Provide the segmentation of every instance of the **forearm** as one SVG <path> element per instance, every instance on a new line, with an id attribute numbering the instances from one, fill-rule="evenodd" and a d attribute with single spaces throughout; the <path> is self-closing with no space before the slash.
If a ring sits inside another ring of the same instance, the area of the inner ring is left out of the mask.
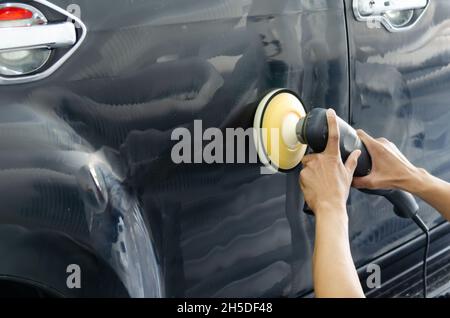
<path id="1" fill-rule="evenodd" d="M 417 171 L 410 176 L 401 186 L 405 190 L 419 197 L 441 213 L 446 219 L 450 221 L 450 184 L 442 180 L 431 175 L 423 169 L 417 169 Z"/>
<path id="2" fill-rule="evenodd" d="M 321 211 L 316 214 L 316 235 L 313 262 L 314 287 L 316 297 L 332 297 L 334 298 L 365 297 L 352 259 L 350 248 L 348 232 L 348 219 L 345 207 L 329 207 L 329 209 L 339 209 L 344 210 L 337 213 L 327 213 L 327 211 Z"/>

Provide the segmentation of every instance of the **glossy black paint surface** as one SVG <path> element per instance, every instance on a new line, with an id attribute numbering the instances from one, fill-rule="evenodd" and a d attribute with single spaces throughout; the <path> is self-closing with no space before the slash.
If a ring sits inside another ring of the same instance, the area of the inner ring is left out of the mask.
<path id="1" fill-rule="evenodd" d="M 389 133 L 378 112 L 368 114 L 371 121 L 364 119 L 366 109 L 375 110 L 376 101 L 369 107 L 359 104 L 357 97 L 363 95 L 360 85 L 370 84 L 370 80 L 357 81 L 361 76 L 383 72 L 370 65 L 356 48 L 369 40 L 363 26 L 358 25 L 348 13 L 351 29 L 352 69 L 348 64 L 345 10 L 344 1 L 274 0 L 53 0 L 62 8 L 76 2 L 89 31 L 85 42 L 76 54 L 52 77 L 40 82 L 0 88 L 0 224 L 10 224 L 34 232 L 43 230 L 68 236 L 87 251 L 106 261 L 133 297 L 216 296 L 296 296 L 310 291 L 312 287 L 311 261 L 315 219 L 302 213 L 303 201 L 298 185 L 298 171 L 263 177 L 258 164 L 207 164 L 175 165 L 171 159 L 171 132 L 178 127 L 192 128 L 194 120 L 202 119 L 204 128 L 251 127 L 257 102 L 269 89 L 285 87 L 297 92 L 308 107 L 333 107 L 342 118 L 348 118 L 351 98 L 352 117 L 356 125 L 377 133 Z M 399 245 L 413 229 L 394 217 L 389 204 L 355 193 L 350 204 L 353 255 L 358 264 L 364 264 L 388 249 Z M 381 106 L 389 109 L 392 101 L 402 107 L 405 97 L 401 90 L 395 89 L 390 97 L 381 92 Z M 373 41 L 389 41 L 391 35 L 381 29 Z M 429 94 L 414 100 L 422 105 L 438 95 Z M 388 112 L 390 121 L 401 112 Z M 436 120 L 441 105 L 429 119 Z M 23 274 L 36 278 L 29 268 Z M 357 68 L 360 63 L 374 69 Z M 433 150 L 442 152 L 440 142 Z M 431 168 L 444 167 L 428 162 Z M 64 259 L 59 269 L 65 273 Z M 409 132 L 400 136 L 412 138 Z"/>
<path id="2" fill-rule="evenodd" d="M 351 62 L 351 111 L 352 125 L 365 130 L 376 137 L 384 137 L 395 143 L 399 148 L 415 165 L 425 168 L 433 174 L 450 182 L 449 148 L 450 84 L 449 62 L 450 56 L 448 40 L 450 4 L 447 0 L 433 0 L 423 16 L 413 28 L 404 32 L 390 33 L 383 27 L 356 21 L 353 17 L 350 0 L 346 0 L 347 14 L 349 25 L 349 42 Z M 380 255 L 406 242 L 421 233 L 412 221 L 399 219 L 393 215 L 391 205 L 381 198 L 368 200 L 366 195 L 353 191 L 351 199 L 350 217 L 352 232 L 352 247 L 354 254 L 363 256 L 356 259 L 360 266 L 368 261 L 370 257 Z M 434 227 L 443 221 L 439 214 L 424 202 L 420 202 L 420 213 L 430 228 Z"/>
<path id="3" fill-rule="evenodd" d="M 347 51 L 343 4 L 338 1 L 299 1 L 287 0 L 143 1 L 77 0 L 90 33 L 80 50 L 52 77 L 39 83 L 0 88 L 1 135 L 2 203 L 0 222 L 19 224 L 31 229 L 42 228 L 65 233 L 87 245 L 108 261 L 119 272 L 132 296 L 290 296 L 310 290 L 313 219 L 300 213 L 302 202 L 297 182 L 298 172 L 262 177 L 258 164 L 215 165 L 174 165 L 170 157 L 172 130 L 177 127 L 191 127 L 194 119 L 203 119 L 203 127 L 250 127 L 258 100 L 270 89 L 284 87 L 297 91 L 308 105 L 333 106 L 342 117 L 347 117 L 348 89 Z M 144 223 L 127 217 L 135 208 L 142 214 L 151 239 L 140 236 L 124 240 L 131 247 L 114 257 L 120 243 L 116 235 L 121 221 L 126 228 L 144 227 Z M 88 173 L 91 168 L 106 177 L 97 192 Z M 151 243 L 156 255 L 139 251 L 138 246 Z M 53 1 L 63 8 L 75 1 Z M 161 291 L 154 290 L 159 274 L 161 278 Z M 151 271 L 140 281 L 135 275 Z"/>

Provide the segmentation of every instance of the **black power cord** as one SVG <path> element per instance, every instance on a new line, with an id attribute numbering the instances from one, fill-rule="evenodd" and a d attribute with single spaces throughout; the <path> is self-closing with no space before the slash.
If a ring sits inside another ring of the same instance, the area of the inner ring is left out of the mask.
<path id="1" fill-rule="evenodd" d="M 423 265 L 423 297 L 427 299 L 427 269 L 428 255 L 430 243 L 430 236 L 429 229 L 425 223 L 418 215 L 419 214 L 415 214 L 412 218 L 413 220 L 424 233 L 425 234 L 426 242 L 424 254 Z"/>

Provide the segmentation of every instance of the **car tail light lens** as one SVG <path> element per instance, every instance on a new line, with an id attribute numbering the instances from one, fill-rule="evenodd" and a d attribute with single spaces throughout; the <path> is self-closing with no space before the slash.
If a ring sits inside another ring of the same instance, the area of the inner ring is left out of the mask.
<path id="1" fill-rule="evenodd" d="M 15 21 L 20 20 L 31 19 L 33 16 L 33 12 L 24 8 L 16 7 L 5 7 L 0 9 L 0 21 Z"/>

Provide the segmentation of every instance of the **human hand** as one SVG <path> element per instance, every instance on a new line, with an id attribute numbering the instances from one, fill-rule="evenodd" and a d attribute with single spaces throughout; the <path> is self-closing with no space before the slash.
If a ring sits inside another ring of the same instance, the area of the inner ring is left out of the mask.
<path id="1" fill-rule="evenodd" d="M 353 186 L 357 188 L 372 189 L 387 189 L 398 188 L 408 190 L 410 181 L 418 174 L 419 169 L 412 165 L 409 161 L 392 142 L 384 138 L 374 139 L 362 130 L 358 130 L 357 132 L 360 138 L 365 145 L 372 159 L 372 171 L 368 176 L 360 177 L 355 177 L 353 181 Z"/>
<path id="2" fill-rule="evenodd" d="M 340 137 L 336 113 L 330 109 L 327 112 L 328 130 L 329 134 L 326 149 L 321 153 L 308 155 L 303 158 L 303 168 L 300 174 L 300 184 L 304 194 L 305 200 L 315 214 L 322 213 L 326 211 L 346 211 L 346 203 L 353 177 L 354 172 L 356 168 L 358 159 L 361 153 L 359 150 L 354 151 L 348 158 L 344 166 L 341 158 L 339 142 Z"/>

